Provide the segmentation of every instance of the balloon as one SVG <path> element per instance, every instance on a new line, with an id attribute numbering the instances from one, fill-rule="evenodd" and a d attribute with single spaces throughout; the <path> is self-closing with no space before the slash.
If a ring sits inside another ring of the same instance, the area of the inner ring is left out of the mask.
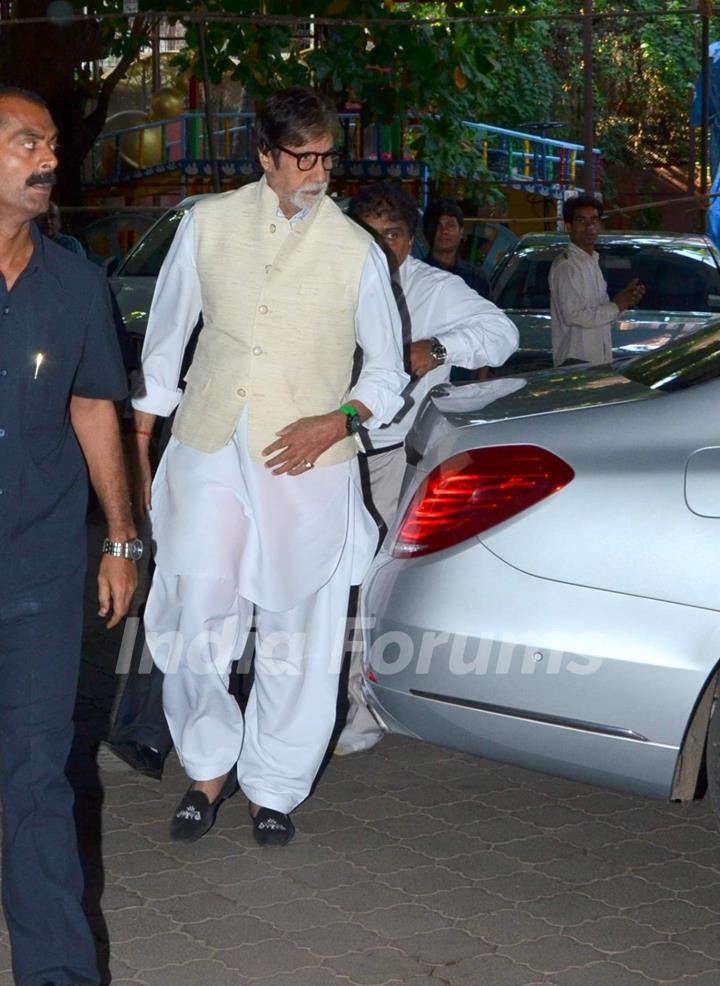
<path id="1" fill-rule="evenodd" d="M 174 87 L 164 86 L 159 89 L 153 94 L 151 106 L 150 119 L 155 120 L 159 120 L 170 119 L 177 116 L 183 112 L 185 107 L 184 95 Z"/>
<path id="2" fill-rule="evenodd" d="M 163 155 L 162 138 L 162 128 L 158 126 L 150 126 L 143 130 L 125 133 L 120 136 L 120 156 L 123 163 L 134 169 L 150 166 L 161 163 Z M 104 133 L 111 134 L 148 123 L 150 118 L 145 112 L 136 110 L 127 110 L 115 114 L 106 121 Z M 107 176 L 115 170 L 116 143 L 113 139 L 102 140 L 101 153 L 101 172 Z"/>

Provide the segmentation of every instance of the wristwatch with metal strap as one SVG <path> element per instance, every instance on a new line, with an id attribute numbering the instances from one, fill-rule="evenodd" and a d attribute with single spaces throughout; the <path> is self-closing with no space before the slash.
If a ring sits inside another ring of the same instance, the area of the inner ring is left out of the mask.
<path id="1" fill-rule="evenodd" d="M 141 538 L 135 538 L 128 541 L 120 542 L 112 541 L 108 538 L 103 540 L 102 549 L 102 553 L 115 557 L 123 558 L 137 562 L 142 556 L 144 548 Z"/>
<path id="2" fill-rule="evenodd" d="M 447 352 L 446 347 L 435 337 L 430 338 L 431 348 L 431 354 L 438 364 L 444 364 L 447 358 Z"/>

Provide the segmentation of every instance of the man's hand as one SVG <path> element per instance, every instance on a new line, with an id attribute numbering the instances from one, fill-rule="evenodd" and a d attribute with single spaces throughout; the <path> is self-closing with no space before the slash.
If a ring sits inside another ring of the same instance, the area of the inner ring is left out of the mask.
<path id="1" fill-rule="evenodd" d="M 108 629 L 112 628 L 117 625 L 127 612 L 138 581 L 135 563 L 127 559 L 103 555 L 100 562 L 98 577 L 98 598 L 99 606 L 98 615 L 102 617 L 111 616 L 106 625 Z"/>
<path id="2" fill-rule="evenodd" d="M 296 476 L 308 471 L 308 462 L 312 466 L 320 455 L 338 441 L 346 436 L 346 415 L 339 411 L 334 411 L 329 414 L 307 417 L 295 421 L 278 432 L 278 439 L 261 451 L 264 456 L 274 455 L 265 464 L 275 475 L 286 474 Z"/>
<path id="3" fill-rule="evenodd" d="M 426 373 L 440 365 L 431 353 L 432 343 L 430 339 L 411 343 L 409 347 L 409 361 L 411 374 L 413 378 L 418 379 L 425 375 Z"/>
<path id="4" fill-rule="evenodd" d="M 640 283 L 638 278 L 634 278 L 628 285 L 615 295 L 613 302 L 617 305 L 620 312 L 633 307 L 641 300 L 645 293 L 646 289 L 644 285 Z"/>

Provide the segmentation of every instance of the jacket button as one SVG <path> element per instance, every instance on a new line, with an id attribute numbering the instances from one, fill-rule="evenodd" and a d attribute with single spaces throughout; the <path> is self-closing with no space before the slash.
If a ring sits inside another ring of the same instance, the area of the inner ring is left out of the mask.
<path id="1" fill-rule="evenodd" d="M 241 387 L 236 390 L 237 397 L 238 396 L 242 398 L 246 397 L 247 395 L 246 389 L 245 389 Z"/>
<path id="2" fill-rule="evenodd" d="M 264 314 L 268 313 L 268 308 L 266 305 L 263 305 L 259 306 L 258 310 L 260 314 Z"/>
<path id="3" fill-rule="evenodd" d="M 252 350 L 253 355 L 259 356 L 263 353 L 263 349 L 259 346 L 255 346 Z"/>
<path id="4" fill-rule="evenodd" d="M 269 229 L 270 233 L 275 233 L 277 228 L 275 224 L 270 224 Z"/>

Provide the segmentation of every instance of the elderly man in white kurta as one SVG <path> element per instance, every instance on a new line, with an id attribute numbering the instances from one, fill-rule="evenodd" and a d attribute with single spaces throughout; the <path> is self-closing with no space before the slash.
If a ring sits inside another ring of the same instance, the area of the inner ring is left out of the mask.
<path id="1" fill-rule="evenodd" d="M 143 445 L 157 414 L 170 414 L 179 403 L 172 437 L 153 484 L 151 514 L 157 567 L 145 614 L 147 640 L 155 661 L 164 672 L 164 709 L 178 754 L 193 783 L 178 806 L 170 828 L 174 839 L 193 841 L 214 823 L 218 805 L 240 785 L 249 801 L 255 839 L 262 845 L 284 845 L 295 832 L 289 814 L 308 794 L 332 732 L 349 588 L 362 579 L 377 544 L 377 528 L 362 504 L 354 438 L 361 421 L 379 424 L 391 420 L 402 403 L 399 393 L 405 386 L 398 319 L 384 254 L 326 197 L 327 174 L 335 162 L 336 115 L 317 94 L 299 87 L 273 94 L 258 118 L 258 148 L 264 179 L 241 189 L 202 200 L 183 219 L 158 280 L 143 355 L 145 394 L 135 399 L 135 433 L 146 479 L 150 471 Z M 242 652 L 254 616 L 256 635 L 255 679 L 244 717 L 227 689 L 230 665 Z M 176 388 L 183 351 L 201 310 L 204 322 L 183 394 Z M 363 350 L 362 370 L 352 390 L 350 383 L 356 344 Z"/>
<path id="2" fill-rule="evenodd" d="M 370 448 L 366 459 L 373 505 L 387 529 L 396 515 L 406 464 L 404 442 L 423 400 L 432 387 L 448 381 L 452 365 L 472 369 L 483 366 L 499 367 L 518 347 L 518 333 L 514 324 L 496 306 L 469 287 L 460 277 L 430 266 L 410 255 L 418 219 L 417 205 L 403 190 L 391 184 L 379 183 L 361 190 L 351 201 L 350 213 L 372 230 L 387 249 L 394 271 L 393 276 L 403 317 L 409 364 L 413 378 L 406 389 L 404 406 L 392 422 L 383 428 L 368 421 Z M 365 703 L 362 687 L 362 654 L 354 649 L 349 678 L 349 709 L 346 723 L 334 751 L 339 754 L 357 752 L 371 748 L 382 738 L 382 731 Z"/>

